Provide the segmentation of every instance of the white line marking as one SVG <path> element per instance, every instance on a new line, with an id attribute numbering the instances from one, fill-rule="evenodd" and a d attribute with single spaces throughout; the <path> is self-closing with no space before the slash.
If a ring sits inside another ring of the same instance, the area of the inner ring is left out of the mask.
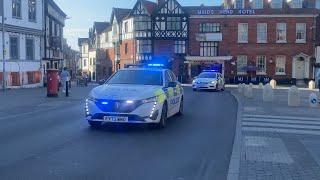
<path id="1" fill-rule="evenodd" d="M 278 116 L 262 115 L 256 115 L 246 114 L 241 117 L 248 118 L 262 118 L 277 119 L 282 119 L 297 120 L 307 120 L 320 121 L 320 117 L 318 118 L 304 117 L 300 117 L 284 116 Z"/>
<path id="2" fill-rule="evenodd" d="M 320 125 L 320 121 L 306 120 L 295 120 L 279 119 L 274 119 L 258 118 L 260 119 L 256 118 L 243 118 L 242 121 L 245 122 L 261 122 L 280 123 L 297 124 L 309 124 Z"/>
<path id="3" fill-rule="evenodd" d="M 311 129 L 320 130 L 320 126 L 308 125 L 301 125 L 285 124 L 268 123 L 256 122 L 242 122 L 242 125 L 245 126 L 264 126 L 273 127 L 290 128 L 294 128 Z"/>
<path id="4" fill-rule="evenodd" d="M 313 135 L 320 135 L 320 131 L 303 130 L 287 129 L 268 128 L 264 128 L 248 127 L 243 127 L 242 130 L 245 131 L 266 132 L 276 132 L 280 133 L 297 134 L 302 134 L 306 135 L 304 134 Z"/>

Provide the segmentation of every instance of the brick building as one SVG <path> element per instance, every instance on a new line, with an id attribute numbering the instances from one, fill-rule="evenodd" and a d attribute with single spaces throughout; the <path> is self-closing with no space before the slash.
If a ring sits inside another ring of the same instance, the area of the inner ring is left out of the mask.
<path id="1" fill-rule="evenodd" d="M 204 69 L 213 68 L 221 71 L 229 82 L 251 82 L 256 83 L 269 80 L 272 78 L 276 79 L 281 83 L 303 83 L 314 78 L 314 73 L 320 62 L 320 53 L 315 53 L 320 51 L 318 40 L 320 37 L 317 31 L 319 10 L 320 4 L 315 0 L 293 0 L 289 1 L 279 0 L 238 0 L 234 1 L 225 0 L 222 6 L 183 6 L 176 0 L 159 0 L 155 2 L 144 0 L 138 0 L 132 9 L 114 8 L 111 18 L 111 27 L 102 33 L 104 42 L 100 42 L 106 45 L 106 57 L 111 60 L 113 72 L 129 64 L 160 59 L 166 61 L 176 74 L 183 81 L 189 81 Z"/>

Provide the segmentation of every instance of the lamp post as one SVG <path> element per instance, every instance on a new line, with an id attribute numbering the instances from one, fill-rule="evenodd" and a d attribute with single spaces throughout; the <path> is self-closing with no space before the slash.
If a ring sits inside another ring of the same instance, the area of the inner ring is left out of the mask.
<path id="1" fill-rule="evenodd" d="M 4 19 L 5 21 L 4 14 L 4 0 L 1 1 L 2 11 L 1 9 L 2 13 L 2 52 L 3 50 L 2 55 L 3 72 L 2 70 L 3 73 L 2 78 L 2 86 L 4 92 L 6 88 L 6 84 L 5 79 L 6 81 L 5 74 L 5 38 L 4 40 L 5 34 L 5 27 L 4 23 L 5 25 Z"/>

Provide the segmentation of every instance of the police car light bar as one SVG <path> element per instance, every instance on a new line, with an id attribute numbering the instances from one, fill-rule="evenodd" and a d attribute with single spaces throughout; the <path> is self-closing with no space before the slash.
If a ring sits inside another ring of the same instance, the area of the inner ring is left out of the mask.
<path id="1" fill-rule="evenodd" d="M 164 64 L 147 64 L 148 67 L 164 67 Z"/>
<path id="2" fill-rule="evenodd" d="M 220 71 L 216 70 L 212 69 L 214 70 L 203 70 L 203 72 L 218 72 Z"/>

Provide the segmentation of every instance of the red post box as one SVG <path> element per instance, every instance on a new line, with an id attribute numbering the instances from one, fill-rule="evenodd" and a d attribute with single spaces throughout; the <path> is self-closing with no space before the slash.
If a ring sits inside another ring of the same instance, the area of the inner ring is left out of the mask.
<path id="1" fill-rule="evenodd" d="M 55 69 L 48 69 L 47 72 L 47 97 L 57 97 L 58 95 L 59 78 L 59 71 Z"/>

